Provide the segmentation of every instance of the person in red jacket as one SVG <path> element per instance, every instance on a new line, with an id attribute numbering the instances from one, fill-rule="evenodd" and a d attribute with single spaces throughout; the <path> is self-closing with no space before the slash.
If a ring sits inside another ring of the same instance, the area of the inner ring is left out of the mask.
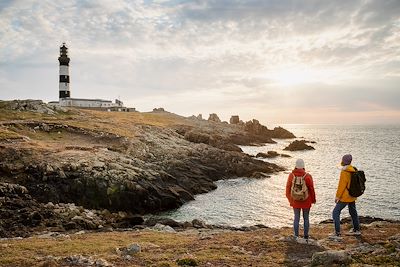
<path id="1" fill-rule="evenodd" d="M 309 237 L 309 214 L 311 205 L 316 203 L 316 198 L 312 176 L 305 171 L 305 165 L 303 159 L 297 159 L 295 167 L 293 171 L 289 174 L 286 185 L 286 196 L 290 204 L 293 208 L 294 212 L 294 221 L 293 223 L 294 235 L 296 239 L 299 237 L 299 227 L 300 215 L 301 209 L 303 213 L 304 227 L 304 237 L 307 241 Z M 292 183 L 295 176 L 298 177 L 304 177 L 305 182 L 308 189 L 308 197 L 303 201 L 294 200 L 291 194 Z"/>

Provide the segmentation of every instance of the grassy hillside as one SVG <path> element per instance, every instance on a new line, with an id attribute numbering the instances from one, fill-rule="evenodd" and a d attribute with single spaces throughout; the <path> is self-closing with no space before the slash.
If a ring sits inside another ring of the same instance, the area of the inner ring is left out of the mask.
<path id="1" fill-rule="evenodd" d="M 89 110 L 79 109 L 69 109 L 68 112 L 60 112 L 54 115 L 26 111 L 25 112 L 2 109 L 0 115 L 0 123 L 4 123 L 14 121 L 38 121 L 52 123 L 58 123 L 96 131 L 104 131 L 122 136 L 134 137 L 134 132 L 132 132 L 132 126 L 137 125 L 148 125 L 162 127 L 188 123 L 188 120 L 180 116 L 169 113 L 150 113 L 128 112 L 109 112 Z M 0 136 L 2 136 L 7 137 L 5 133 Z"/>

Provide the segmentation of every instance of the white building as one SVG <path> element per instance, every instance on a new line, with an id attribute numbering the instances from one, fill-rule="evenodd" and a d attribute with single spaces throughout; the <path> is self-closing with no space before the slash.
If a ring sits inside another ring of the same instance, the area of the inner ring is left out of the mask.
<path id="1" fill-rule="evenodd" d="M 110 100 L 94 99 L 90 99 L 70 98 L 63 98 L 59 100 L 60 106 L 71 107 L 79 107 L 100 108 L 104 108 L 117 107 L 118 105 Z"/>

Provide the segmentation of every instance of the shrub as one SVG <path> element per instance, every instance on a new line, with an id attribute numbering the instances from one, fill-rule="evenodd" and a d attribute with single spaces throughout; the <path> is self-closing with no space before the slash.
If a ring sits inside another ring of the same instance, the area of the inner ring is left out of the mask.
<path id="1" fill-rule="evenodd" d="M 182 258 L 184 259 L 180 259 L 176 260 L 176 263 L 180 266 L 197 266 L 198 264 L 196 260 L 191 258 Z"/>

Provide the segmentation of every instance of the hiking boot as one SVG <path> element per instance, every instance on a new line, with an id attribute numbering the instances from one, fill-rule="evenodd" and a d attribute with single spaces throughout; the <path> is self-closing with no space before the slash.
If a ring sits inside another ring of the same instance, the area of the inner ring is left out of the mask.
<path id="1" fill-rule="evenodd" d="M 328 235 L 328 239 L 334 241 L 339 242 L 343 240 L 343 239 L 340 235 L 340 234 L 333 233 L 333 235 L 332 233 L 329 237 Z"/>
<path id="2" fill-rule="evenodd" d="M 351 228 L 347 234 L 348 235 L 356 236 L 360 236 L 361 234 L 360 230 L 354 230 L 352 227 L 352 230 Z"/>

